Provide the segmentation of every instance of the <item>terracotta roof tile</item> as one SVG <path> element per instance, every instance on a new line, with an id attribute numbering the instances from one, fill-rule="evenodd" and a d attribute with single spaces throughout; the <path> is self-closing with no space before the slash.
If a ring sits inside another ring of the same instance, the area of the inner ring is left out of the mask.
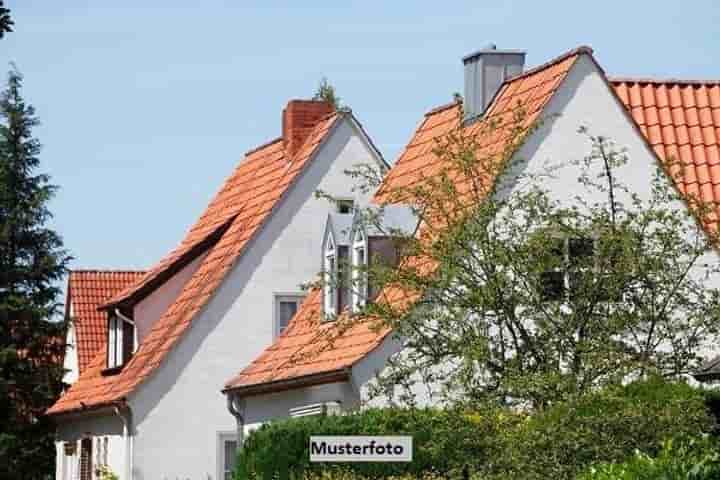
<path id="1" fill-rule="evenodd" d="M 77 346 L 78 364 L 80 375 L 84 372 L 92 359 L 106 341 L 107 331 L 107 314 L 98 310 L 99 306 L 116 294 L 137 281 L 143 276 L 145 272 L 137 271 L 95 270 L 74 270 L 69 273 L 67 293 L 68 297 L 68 304 L 72 309 Z"/>
<path id="2" fill-rule="evenodd" d="M 284 333 L 254 361 L 226 384 L 226 389 L 248 389 L 269 382 L 280 382 L 349 368 L 377 347 L 391 331 L 368 320 L 348 322 L 345 314 L 333 322 L 322 323 L 320 290 L 315 290 L 310 293 Z M 591 52 L 586 48 L 581 48 L 570 52 L 546 64 L 528 71 L 507 81 L 501 88 L 481 121 L 463 128 L 467 135 L 477 135 L 484 130 L 482 122 L 499 122 L 509 128 L 517 125 L 507 121 L 520 106 L 526 110 L 525 123 L 529 125 L 536 120 L 580 54 Z M 441 168 L 440 161 L 433 152 L 436 139 L 444 136 L 459 125 L 461 109 L 459 104 L 452 104 L 434 109 L 426 115 L 396 163 L 386 176 L 375 197 L 376 202 L 385 202 L 389 191 L 420 182 Z M 476 140 L 485 153 L 501 150 L 508 132 L 500 128 L 492 134 Z M 416 296 L 389 286 L 381 294 L 383 299 L 399 307 L 412 303 Z"/>
<path id="3" fill-rule="evenodd" d="M 242 253 L 244 248 L 297 177 L 309 163 L 319 146 L 344 114 L 334 112 L 323 116 L 308 133 L 305 140 L 291 157 L 286 156 L 284 141 L 277 140 L 250 152 L 227 180 L 198 221 L 190 230 L 179 246 L 135 284 L 114 298 L 110 303 L 120 303 L 137 295 L 159 278 L 163 277 L 171 266 L 180 261 L 215 233 L 220 232 L 219 237 L 205 249 L 208 253 L 174 302 L 154 325 L 132 358 L 116 376 L 102 376 L 105 358 L 103 353 L 97 355 L 87 372 L 48 410 L 49 415 L 105 405 L 125 398 L 156 369 L 190 325 L 196 315 L 204 306 Z"/>
<path id="4" fill-rule="evenodd" d="M 650 128 L 642 131 L 662 161 L 669 163 L 680 161 L 680 166 L 671 165 L 670 171 L 678 189 L 688 195 L 697 195 L 699 200 L 705 202 L 720 202 L 720 191 L 717 187 L 720 177 L 719 172 L 712 167 L 720 162 L 717 143 L 720 138 L 720 88 L 720 81 L 696 81 L 619 78 L 611 79 L 611 83 L 621 101 L 636 120 L 641 118 L 647 121 L 652 117 L 654 109 L 667 103 L 672 107 L 669 112 L 665 108 L 661 108 L 658 113 L 659 121 L 662 126 L 661 135 L 657 135 L 657 130 Z M 627 91 L 642 91 L 644 94 L 634 99 L 627 96 Z"/>

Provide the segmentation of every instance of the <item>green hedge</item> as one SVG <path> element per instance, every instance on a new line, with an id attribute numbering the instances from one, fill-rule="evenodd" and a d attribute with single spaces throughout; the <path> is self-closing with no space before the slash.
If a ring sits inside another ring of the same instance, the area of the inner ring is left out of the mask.
<path id="1" fill-rule="evenodd" d="M 720 454 L 715 440 L 707 438 L 697 438 L 689 441 L 679 440 L 666 442 L 657 456 L 653 457 L 637 451 L 634 456 L 622 463 L 597 465 L 590 468 L 588 472 L 580 476 L 578 480 L 716 480 L 720 478 Z"/>
<path id="2" fill-rule="evenodd" d="M 713 431 L 714 421 L 706 406 L 703 392 L 681 383 L 667 383 L 657 378 L 624 386 L 611 388 L 528 415 L 498 409 L 470 412 L 432 410 L 374 409 L 343 416 L 310 417 L 272 422 L 251 433 L 238 460 L 237 479 L 264 478 L 287 471 L 294 477 L 321 472 L 341 475 L 333 470 L 344 468 L 360 477 L 381 478 L 393 475 L 427 476 L 428 471 L 456 478 L 465 468 L 476 478 L 492 480 L 508 479 L 572 479 L 595 463 L 624 461 L 637 449 L 655 456 L 663 440 L 670 438 L 690 436 Z M 413 435 L 413 462 L 405 464 L 379 463 L 358 463 L 333 465 L 309 463 L 308 441 L 309 435 L 397 435 Z"/>

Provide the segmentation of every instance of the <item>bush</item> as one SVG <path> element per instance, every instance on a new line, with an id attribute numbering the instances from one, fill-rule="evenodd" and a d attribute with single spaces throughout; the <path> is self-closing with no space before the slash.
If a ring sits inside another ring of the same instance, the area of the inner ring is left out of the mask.
<path id="1" fill-rule="evenodd" d="M 429 473 L 456 478 L 466 467 L 474 478 L 493 480 L 508 479 L 572 479 L 595 463 L 622 462 L 637 450 L 656 456 L 663 441 L 669 438 L 694 436 L 712 431 L 714 423 L 706 407 L 704 393 L 682 383 L 669 383 L 657 378 L 620 387 L 613 387 L 527 415 L 500 409 L 487 409 L 475 413 L 435 410 L 373 409 L 342 416 L 307 417 L 270 423 L 251 433 L 239 457 L 237 471 L 238 479 L 267 478 L 287 470 L 294 476 L 322 472 L 330 478 L 384 478 L 390 476 L 422 476 Z M 413 439 L 413 461 L 409 463 L 353 463 L 334 465 L 309 463 L 308 440 L 310 435 L 411 435 Z"/>
<path id="2" fill-rule="evenodd" d="M 713 480 L 720 478 L 720 455 L 714 443 L 706 437 L 687 441 L 666 441 L 656 458 L 637 451 L 631 459 L 619 464 L 606 464 L 594 467 L 584 474 L 580 476 L 578 480 Z"/>
<path id="3" fill-rule="evenodd" d="M 255 478 L 268 478 L 287 469 L 292 474 L 333 470 L 338 470 L 338 466 L 309 462 L 309 435 L 411 435 L 413 439 L 413 461 L 409 463 L 354 463 L 341 466 L 366 477 L 386 477 L 391 475 L 418 474 L 431 471 L 445 472 L 471 465 L 475 470 L 497 450 L 492 443 L 499 434 L 498 429 L 513 420 L 516 416 L 503 416 L 502 412 L 482 417 L 449 410 L 370 409 L 357 413 L 340 416 L 319 416 L 278 421 L 263 426 L 249 435 L 238 460 L 237 475 L 238 479 Z"/>
<path id="4" fill-rule="evenodd" d="M 657 453 L 663 441 L 669 438 L 690 436 L 712 431 L 714 422 L 705 405 L 703 392 L 683 383 L 669 383 L 657 378 L 620 387 L 611 387 L 569 402 L 562 403 L 531 416 L 517 428 L 504 434 L 505 453 L 500 462 L 487 472 L 490 478 L 558 479 L 574 477 L 592 463 L 621 461 L 637 450 L 653 455 Z"/>

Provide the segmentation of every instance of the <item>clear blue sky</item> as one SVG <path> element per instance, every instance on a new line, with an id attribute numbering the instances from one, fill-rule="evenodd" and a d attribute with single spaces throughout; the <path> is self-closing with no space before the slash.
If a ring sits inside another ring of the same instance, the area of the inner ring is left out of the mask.
<path id="1" fill-rule="evenodd" d="M 280 134 L 280 111 L 288 99 L 310 97 L 322 76 L 327 76 L 364 125 L 388 159 L 393 161 L 426 110 L 449 101 L 453 92 L 462 90 L 461 57 L 493 41 L 501 48 L 527 49 L 529 67 L 582 44 L 590 45 L 608 74 L 692 78 L 720 78 L 720 8 L 716 0 L 668 1 L 544 1 L 341 2 L 149 1 L 6 0 L 16 23 L 16 31 L 0 42 L 0 67 L 14 61 L 25 76 L 25 97 L 35 105 L 43 125 L 35 132 L 44 145 L 43 168 L 62 189 L 52 204 L 56 226 L 75 258 L 75 268 L 146 268 L 173 248 L 247 150 Z"/>

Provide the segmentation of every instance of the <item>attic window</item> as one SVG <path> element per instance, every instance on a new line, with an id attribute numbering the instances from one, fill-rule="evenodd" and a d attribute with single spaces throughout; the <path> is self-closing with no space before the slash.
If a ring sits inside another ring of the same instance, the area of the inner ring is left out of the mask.
<path id="1" fill-rule="evenodd" d="M 287 327 L 290 321 L 296 314 L 303 300 L 304 296 L 302 293 L 290 293 L 286 294 L 275 294 L 275 316 L 275 336 L 279 336 Z"/>
<path id="2" fill-rule="evenodd" d="M 110 315 L 108 322 L 107 363 L 107 369 L 117 369 L 121 367 L 130 360 L 135 350 L 135 327 L 131 320 L 121 314 L 115 312 Z"/>
<path id="3" fill-rule="evenodd" d="M 336 301 L 336 287 L 335 283 L 336 269 L 336 255 L 334 242 L 331 236 L 327 243 L 324 256 L 323 275 L 324 303 L 324 309 L 326 318 L 332 318 L 337 314 Z"/>
<path id="4" fill-rule="evenodd" d="M 544 301 L 557 301 L 562 300 L 567 292 L 572 293 L 573 288 L 577 288 L 582 273 L 587 270 L 588 258 L 594 256 L 595 246 L 594 238 L 584 237 L 577 237 L 573 238 L 557 238 L 549 251 L 555 259 L 552 263 L 558 266 L 547 271 L 541 273 L 540 282 L 540 294 Z"/>
<path id="5" fill-rule="evenodd" d="M 337 213 L 342 214 L 349 214 L 353 213 L 354 209 L 354 200 L 350 199 L 336 199 L 335 201 Z"/>

